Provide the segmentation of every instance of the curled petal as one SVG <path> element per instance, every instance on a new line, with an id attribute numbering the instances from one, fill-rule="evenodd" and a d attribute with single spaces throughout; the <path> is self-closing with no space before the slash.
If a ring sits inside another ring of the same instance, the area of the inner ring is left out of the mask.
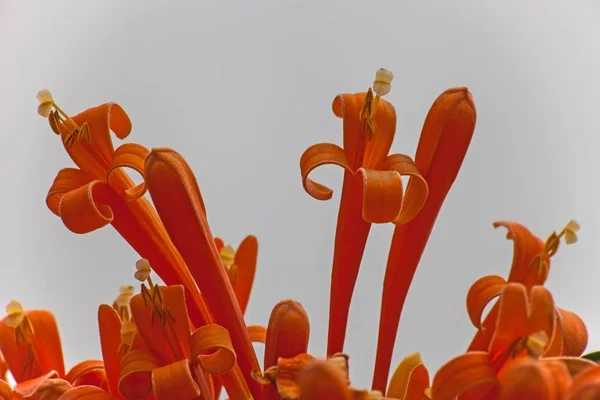
<path id="1" fill-rule="evenodd" d="M 508 230 L 507 235 L 507 239 L 514 241 L 513 259 L 508 280 L 510 282 L 519 282 L 531 286 L 536 282 L 531 280 L 536 276 L 536 272 L 530 268 L 533 261 L 542 251 L 544 246 L 544 241 L 534 235 L 524 226 L 515 222 L 505 221 L 498 221 L 493 224 L 495 228 L 504 227 Z"/>
<path id="2" fill-rule="evenodd" d="M 453 400 L 458 396 L 470 390 L 479 386 L 490 386 L 490 388 L 497 386 L 497 380 L 496 373 L 492 365 L 492 360 L 490 354 L 486 352 L 469 352 L 453 359 L 441 367 L 433 378 L 432 387 L 432 398 L 438 400 Z"/>
<path id="3" fill-rule="evenodd" d="M 542 357 L 555 357 L 563 355 L 564 331 L 560 317 L 558 311 L 558 307 L 554 312 L 554 318 L 553 331 L 551 336 L 549 342 L 543 352 Z"/>
<path id="4" fill-rule="evenodd" d="M 540 359 L 541 362 L 559 362 L 565 365 L 571 376 L 574 377 L 583 371 L 591 367 L 595 367 L 597 365 L 595 362 L 578 357 L 549 357 Z"/>
<path id="5" fill-rule="evenodd" d="M 131 131 L 131 122 L 128 116 L 120 106 L 114 103 L 108 103 L 92 108 L 72 117 L 73 121 L 80 126 L 87 122 L 91 135 L 91 144 L 85 140 L 73 141 L 73 145 L 66 144 L 65 141 L 72 133 L 72 128 L 66 124 L 61 125 L 63 143 L 65 143 L 65 148 L 69 155 L 79 168 L 91 175 L 95 180 L 105 180 L 107 169 L 112 159 L 114 149 L 111 137 L 111 130 L 120 139 L 127 137 Z"/>
<path id="6" fill-rule="evenodd" d="M 427 197 L 427 184 L 424 179 L 419 173 L 410 157 L 400 154 L 394 154 L 388 165 L 384 165 L 385 170 L 380 171 L 361 168 L 356 172 L 363 182 L 363 196 L 362 215 L 364 220 L 371 223 L 382 223 L 393 222 L 400 225 L 408 222 L 416 216 L 423 206 Z M 403 188 L 402 176 L 410 176 L 406 197 Z"/>
<path id="7" fill-rule="evenodd" d="M 319 143 L 308 148 L 301 157 L 300 164 L 301 174 L 304 188 L 307 193 L 317 200 L 330 200 L 334 192 L 331 189 L 319 183 L 313 181 L 308 177 L 311 171 L 320 166 L 325 165 L 337 165 L 343 168 L 347 171 L 351 173 L 353 172 L 348 163 L 344 150 L 335 144 L 327 143 Z"/>
<path id="8" fill-rule="evenodd" d="M 393 222 L 398 225 L 404 224 L 410 221 L 420 212 L 424 205 L 428 194 L 428 186 L 426 181 L 417 168 L 414 162 L 410 157 L 403 154 L 391 154 L 383 161 L 383 169 L 385 170 L 398 172 L 400 175 L 409 177 L 408 184 L 404 196 L 404 204 L 401 211 Z"/>
<path id="9" fill-rule="evenodd" d="M 102 201 L 110 198 L 112 189 L 107 185 L 100 181 L 92 181 L 86 185 L 64 194 L 61 199 L 59 206 L 59 214 L 66 227 L 73 232 L 79 234 L 88 233 L 107 225 L 113 221 L 113 213 L 109 205 Z"/>
<path id="10" fill-rule="evenodd" d="M 530 296 L 529 318 L 528 327 L 529 333 L 533 333 L 542 331 L 546 333 L 547 337 L 552 338 L 554 329 L 555 329 L 554 324 L 556 318 L 554 301 L 550 292 L 542 286 L 535 286 L 531 289 Z"/>
<path id="11" fill-rule="evenodd" d="M 81 170 L 73 168 L 66 168 L 59 171 L 46 197 L 46 203 L 48 207 L 55 215 L 60 216 L 60 202 L 64 195 L 81 187 L 85 186 L 93 180 L 90 175 Z"/>
<path id="12" fill-rule="evenodd" d="M 64 378 L 74 386 L 80 386 L 84 385 L 89 386 L 95 386 L 101 388 L 107 387 L 106 374 L 103 360 L 87 360 L 74 365 Z"/>
<path id="13" fill-rule="evenodd" d="M 50 371 L 50 372 L 32 379 L 17 383 L 13 390 L 15 394 L 25 399 L 30 399 L 32 400 L 40 398 L 43 396 L 48 396 L 45 398 L 57 398 L 72 387 L 67 381 L 60 379 L 56 371 Z"/>
<path id="14" fill-rule="evenodd" d="M 33 328 L 34 334 L 29 343 L 20 340 L 17 345 L 15 329 L 6 324 L 6 318 L 0 321 L 0 349 L 10 369 L 12 375 L 17 383 L 41 376 L 53 371 L 59 376 L 64 376 L 65 370 L 60 337 L 54 315 L 46 310 L 30 310 L 25 313 Z"/>
<path id="15" fill-rule="evenodd" d="M 502 372 L 499 377 L 500 385 L 501 386 L 499 400 L 521 399 L 540 400 L 559 400 L 563 398 L 561 395 L 565 393 L 570 380 L 568 372 L 564 366 L 562 370 L 552 370 L 536 360 L 528 358 L 522 358 L 511 364 L 511 366 Z"/>
<path id="16" fill-rule="evenodd" d="M 600 398 L 600 365 L 596 365 L 596 366 L 588 368 L 583 371 L 575 377 L 568 395 L 565 399 L 570 400 L 594 400 Z"/>
<path id="17" fill-rule="evenodd" d="M 120 318 L 114 309 L 108 305 L 104 304 L 98 308 L 98 320 L 101 348 L 107 382 L 108 390 L 111 395 L 115 397 L 120 397 L 118 385 L 121 373 L 121 357 L 118 352 L 121 342 L 121 338 L 120 331 L 122 323 Z"/>
<path id="18" fill-rule="evenodd" d="M 233 286 L 242 314 L 245 313 L 250 297 L 255 276 L 256 270 L 258 251 L 258 242 L 255 236 L 249 235 L 241 242 L 235 254 L 235 258 L 234 262 L 238 268 L 238 274 L 237 283 Z"/>
<path id="19" fill-rule="evenodd" d="M 490 354 L 495 355 L 505 351 L 518 339 L 528 335 L 528 299 L 526 289 L 523 285 L 514 283 L 508 283 L 498 301 L 498 317 L 493 336 L 490 343 Z"/>
<path id="20" fill-rule="evenodd" d="M 152 371 L 159 367 L 157 358 L 150 352 L 146 350 L 132 350 L 123 357 L 121 365 L 121 377 L 119 381 L 119 393 L 124 397 L 128 399 L 132 398 L 137 399 L 144 398 L 152 392 Z"/>
<path id="21" fill-rule="evenodd" d="M 143 176 L 145 159 L 150 150 L 136 143 L 128 143 L 122 145 L 115 150 L 113 157 L 107 171 L 106 181 L 110 182 L 111 174 L 116 170 L 120 168 L 129 168 L 134 170 Z M 134 200 L 140 197 L 145 193 L 146 189 L 145 183 L 144 182 L 134 187 L 125 190 L 125 198 L 129 200 Z"/>
<path id="22" fill-rule="evenodd" d="M 408 400 L 423 400 L 425 391 L 430 385 L 428 371 L 421 360 L 420 354 L 418 352 L 410 355 L 403 359 L 396 369 L 391 378 L 387 393 L 387 397 Z"/>
<path id="23" fill-rule="evenodd" d="M 266 327 L 262 326 L 248 326 L 248 332 L 251 339 L 253 343 L 265 343 L 266 341 L 266 337 L 267 331 Z"/>
<path id="24" fill-rule="evenodd" d="M 320 400 L 324 399 L 333 400 L 351 400 L 351 394 L 346 381 L 341 371 L 329 362 L 316 360 L 310 363 L 307 367 L 303 369 L 298 378 L 298 382 L 302 400 Z"/>
<path id="25" fill-rule="evenodd" d="M 501 276 L 485 276 L 476 281 L 470 288 L 467 297 L 467 309 L 469 316 L 471 322 L 478 330 L 482 328 L 481 323 L 481 318 L 484 310 L 491 300 L 500 295 L 506 286 L 506 281 Z"/>
<path id="26" fill-rule="evenodd" d="M 114 399 L 110 394 L 103 390 L 95 386 L 82 385 L 84 386 L 78 386 L 71 389 L 66 392 L 60 397 L 56 400 L 112 400 Z"/>
<path id="27" fill-rule="evenodd" d="M 191 370 L 189 360 L 185 359 L 154 369 L 152 376 L 153 392 L 156 400 L 167 400 L 172 399 L 191 400 L 197 398 L 202 394 L 200 388 L 196 382 Z"/>
<path id="28" fill-rule="evenodd" d="M 588 343 L 588 332 L 586 326 L 580 317 L 576 314 L 567 310 L 557 308 L 558 320 L 559 318 L 563 331 L 563 349 L 562 356 L 572 356 L 576 357 L 582 355 Z"/>
<path id="29" fill-rule="evenodd" d="M 197 329 L 191 336 L 191 345 L 193 357 L 198 359 L 203 368 L 208 372 L 215 375 L 220 375 L 228 372 L 235 366 L 236 360 L 236 356 L 227 330 L 220 326 L 215 324 L 203 326 Z"/>

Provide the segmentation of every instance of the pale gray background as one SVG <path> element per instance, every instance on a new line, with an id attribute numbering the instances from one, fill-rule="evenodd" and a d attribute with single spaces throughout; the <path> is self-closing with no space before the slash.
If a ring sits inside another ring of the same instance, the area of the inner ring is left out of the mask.
<path id="1" fill-rule="evenodd" d="M 80 237 L 69 232 L 45 206 L 44 197 L 58 169 L 72 165 L 46 121 L 36 115 L 36 91 L 49 87 L 62 107 L 72 113 L 108 101 L 120 102 L 134 122 L 133 142 L 178 149 L 194 168 L 204 195 L 213 232 L 235 245 L 248 233 L 257 234 L 260 244 L 258 275 L 246 319 L 252 324 L 266 324 L 272 305 L 289 296 L 305 305 L 312 321 L 311 352 L 324 354 L 333 238 L 339 197 L 325 203 L 311 199 L 302 189 L 297 162 L 305 147 L 320 141 L 341 142 L 341 123 L 329 110 L 336 93 L 366 90 L 377 68 L 386 67 L 396 74 L 390 99 L 398 111 L 398 135 L 392 151 L 413 154 L 424 118 L 435 97 L 449 86 L 467 85 L 474 95 L 479 115 L 476 133 L 462 171 L 442 211 L 406 303 L 393 362 L 418 349 L 432 371 L 465 349 L 473 334 L 465 309 L 465 293 L 473 281 L 486 274 L 507 274 L 513 250 L 502 231 L 493 231 L 492 220 L 518 220 L 543 237 L 575 217 L 583 226 L 577 246 L 560 248 L 548 283 L 559 305 L 582 314 L 591 331 L 590 349 L 600 349 L 599 271 L 598 267 L 600 227 L 597 191 L 600 84 L 600 6 L 595 1 L 414 1 L 410 2 L 326 1 L 99 1 L 0 1 L 0 129 L 3 139 L 1 208 L 3 212 L 0 304 L 18 298 L 25 307 L 53 309 L 59 321 L 68 367 L 81 360 L 100 356 L 95 313 L 99 303 L 113 301 L 119 284 L 131 282 L 136 255 L 111 227 Z M 355 295 L 346 349 L 352 356 L 352 378 L 357 387 L 370 385 L 374 360 L 382 281 L 392 225 L 373 228 Z M 333 167 L 314 174 L 339 191 L 342 172 Z"/>

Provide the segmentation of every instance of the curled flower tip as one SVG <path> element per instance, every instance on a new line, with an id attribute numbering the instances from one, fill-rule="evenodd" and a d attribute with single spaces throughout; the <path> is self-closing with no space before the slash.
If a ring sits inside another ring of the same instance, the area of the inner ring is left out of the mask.
<path id="1" fill-rule="evenodd" d="M 135 279 L 141 282 L 143 282 L 149 279 L 150 278 L 151 268 L 149 261 L 146 259 L 139 259 L 136 263 L 136 271 L 134 274 Z"/>
<path id="2" fill-rule="evenodd" d="M 541 331 L 527 337 L 525 341 L 525 347 L 529 355 L 538 358 L 542 355 L 549 341 L 546 332 Z"/>
<path id="3" fill-rule="evenodd" d="M 564 235 L 565 243 L 567 244 L 571 244 L 576 243 L 578 239 L 577 234 L 577 233 L 580 229 L 580 225 L 577 221 L 573 220 L 570 220 L 567 225 L 563 228 L 562 234 Z"/>
<path id="4" fill-rule="evenodd" d="M 59 107 L 54 100 L 52 95 L 49 90 L 43 89 L 37 93 L 37 98 L 40 103 L 37 111 L 40 116 L 47 118 L 50 126 L 53 132 L 58 135 L 61 135 L 61 127 L 65 127 L 68 134 L 64 137 L 65 144 L 73 145 L 75 138 L 79 142 L 83 136 L 89 144 L 91 141 L 91 134 L 88 123 L 86 121 L 80 126 L 71 119 L 70 116 Z"/>
<path id="5" fill-rule="evenodd" d="M 7 319 L 6 317 L 6 323 L 9 327 L 16 328 L 22 323 L 25 317 L 24 310 L 20 302 L 13 300 L 6 306 Z"/>

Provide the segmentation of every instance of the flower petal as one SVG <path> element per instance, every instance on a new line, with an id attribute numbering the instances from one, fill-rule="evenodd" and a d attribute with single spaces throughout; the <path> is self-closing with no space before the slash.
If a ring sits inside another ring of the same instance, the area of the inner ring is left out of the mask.
<path id="1" fill-rule="evenodd" d="M 596 366 L 588 368 L 583 371 L 574 378 L 569 394 L 566 398 L 566 400 L 594 400 L 600 398 L 600 365 L 596 365 Z"/>
<path id="2" fill-rule="evenodd" d="M 310 332 L 310 326 L 308 317 L 304 309 L 300 303 L 292 300 L 284 300 L 275 305 L 270 316 L 266 336 L 264 358 L 264 369 L 266 370 L 271 367 L 275 366 L 280 358 L 290 359 L 307 352 Z M 275 388 L 265 385 L 263 393 L 264 400 L 277 400 L 281 397 Z"/>
<path id="3" fill-rule="evenodd" d="M 535 258 L 539 255 L 544 246 L 544 242 L 533 234 L 524 226 L 515 222 L 505 221 L 494 222 L 495 229 L 501 226 L 508 229 L 507 238 L 514 242 L 513 258 L 509 276 L 508 282 L 517 282 L 522 283 L 529 287 L 536 283 L 537 279 L 536 271 L 531 269 L 530 267 Z M 468 349 L 470 351 L 477 351 L 486 350 L 489 346 L 489 342 L 491 338 L 489 334 L 495 326 L 498 312 L 496 303 L 487 315 L 482 325 L 483 329 L 477 332 Z"/>
<path id="4" fill-rule="evenodd" d="M 60 337 L 54 315 L 46 310 L 31 310 L 26 312 L 26 316 L 29 320 L 33 328 L 34 334 L 29 345 L 21 341 L 17 344 L 16 339 L 15 328 L 9 327 L 6 323 L 6 316 L 0 323 L 0 349 L 8 365 L 14 379 L 18 383 L 35 378 L 54 371 L 60 376 L 64 376 L 65 370 Z M 34 363 L 31 359 L 31 349 L 36 358 Z"/>
<path id="5" fill-rule="evenodd" d="M 253 343 L 265 343 L 266 341 L 266 335 L 267 331 L 266 327 L 262 326 L 252 325 L 254 326 L 248 326 L 248 330 L 250 338 Z"/>
<path id="6" fill-rule="evenodd" d="M 382 391 L 386 388 L 395 340 L 402 310 L 411 283 L 437 217 L 445 199 L 461 167 L 475 129 L 476 113 L 472 97 L 467 88 L 454 88 L 444 92 L 434 102 L 426 118 L 416 152 L 415 165 L 426 181 L 429 189 L 427 200 L 418 215 L 405 225 L 397 225 L 394 232 L 386 269 L 382 300 L 376 361 L 372 389 Z"/>
<path id="7" fill-rule="evenodd" d="M 112 396 L 119 399 L 123 399 L 119 393 L 119 381 L 121 374 L 121 358 L 118 351 L 121 341 L 120 329 L 122 324 L 118 315 L 114 309 L 108 305 L 104 304 L 98 308 L 98 319 L 101 347 L 107 381 L 107 389 Z"/>
<path id="8" fill-rule="evenodd" d="M 576 357 L 582 355 L 586 348 L 588 343 L 588 332 L 585 324 L 577 314 L 557 307 L 557 312 L 563 331 L 563 349 L 562 356 L 574 356 Z"/>
<path id="9" fill-rule="evenodd" d="M 549 357 L 540 359 L 541 362 L 552 362 L 557 361 L 563 363 L 567 368 L 571 376 L 574 377 L 583 371 L 589 368 L 598 365 L 595 362 L 581 358 L 577 357 Z"/>
<path id="10" fill-rule="evenodd" d="M 317 360 L 310 363 L 300 374 L 298 380 L 302 400 L 320 400 L 324 399 L 333 400 L 351 400 L 351 394 L 346 381 L 340 370 L 330 363 L 326 361 Z"/>
<path id="11" fill-rule="evenodd" d="M 121 168 L 130 168 L 137 172 L 143 176 L 145 159 L 150 150 L 136 143 L 128 143 L 122 145 L 115 150 L 111 161 L 107 169 L 106 181 L 110 183 L 112 173 Z M 142 196 L 146 190 L 145 183 L 142 183 L 132 188 L 129 188 L 124 191 L 125 198 L 129 200 L 134 200 Z"/>
<path id="12" fill-rule="evenodd" d="M 113 398 L 110 394 L 99 388 L 95 386 L 82 385 L 82 386 L 74 387 L 63 394 L 56 400 L 112 400 Z"/>
<path id="13" fill-rule="evenodd" d="M 249 235 L 240 244 L 235 254 L 235 259 L 234 263 L 238 266 L 238 275 L 237 282 L 233 287 L 242 313 L 244 315 L 249 301 L 255 276 L 256 270 L 258 251 L 258 242 L 255 236 Z"/>
<path id="14" fill-rule="evenodd" d="M 365 124 L 360 118 L 360 111 L 364 104 L 366 96 L 365 92 L 353 94 L 339 94 L 332 103 L 332 110 L 336 116 L 343 119 L 343 148 L 352 171 L 356 170 L 361 167 L 368 169 L 380 169 L 381 163 L 388 154 L 394 138 L 396 126 L 396 114 L 393 105 L 383 99 L 379 101 L 375 117 L 376 129 L 371 138 L 365 130 Z"/>
<path id="15" fill-rule="evenodd" d="M 106 171 L 112 159 L 114 149 L 111 137 L 109 132 L 114 132 L 119 139 L 123 139 L 128 136 L 131 130 L 131 122 L 128 116 L 125 112 L 118 104 L 112 103 L 105 104 L 91 108 L 71 118 L 80 126 L 86 121 L 88 125 L 91 133 L 91 145 L 85 140 L 78 141 L 74 140 L 72 146 L 65 143 L 65 149 L 69 155 L 79 168 L 98 180 L 104 180 L 106 177 Z M 65 124 L 61 124 L 62 130 L 62 138 L 64 144 L 66 138 L 71 134 L 71 130 Z"/>
<path id="16" fill-rule="evenodd" d="M 153 306 L 151 301 L 144 300 L 144 295 L 140 293 L 131 298 L 130 305 L 132 317 L 136 324 L 137 330 L 150 350 L 158 357 L 162 365 L 170 364 L 185 358 L 190 358 L 191 353 L 189 340 L 191 332 L 184 296 L 184 288 L 180 285 L 172 286 L 157 286 L 161 294 L 165 310 L 169 311 L 173 318 L 165 316 L 165 324 L 161 323 L 161 318 Z"/>
<path id="17" fill-rule="evenodd" d="M 490 354 L 486 352 L 470 352 L 452 359 L 441 367 L 433 378 L 432 387 L 432 398 L 436 400 L 453 400 L 458 396 L 470 390 L 479 386 L 489 386 L 491 391 L 498 383 L 495 370 L 492 366 L 492 360 Z"/>
<path id="18" fill-rule="evenodd" d="M 501 295 L 498 301 L 498 318 L 496 323 L 494 333 L 490 342 L 490 347 L 489 351 L 492 356 L 505 352 L 517 339 L 524 337 L 529 333 L 528 328 L 528 309 L 529 303 L 526 289 L 523 285 L 515 283 L 508 283 Z"/>
<path id="19" fill-rule="evenodd" d="M 528 334 L 532 334 L 541 331 L 545 332 L 548 338 L 552 338 L 555 327 L 554 324 L 556 318 L 555 311 L 555 307 L 552 295 L 547 289 L 542 286 L 534 286 L 530 292 L 530 302 L 529 311 Z"/>
<path id="20" fill-rule="evenodd" d="M 171 239 L 183 257 L 193 277 L 204 296 L 216 323 L 226 328 L 231 336 L 241 369 L 255 396 L 258 396 L 259 384 L 252 381 L 251 372 L 260 368 L 248 334 L 246 325 L 232 287 L 224 269 L 207 221 L 202 199 L 197 182 L 189 166 L 179 154 L 169 149 L 155 149 L 147 156 L 144 175 L 148 189 L 158 212 Z"/>
<path id="21" fill-rule="evenodd" d="M 386 395 L 388 397 L 406 400 L 423 400 L 425 391 L 430 385 L 428 371 L 422 362 L 420 355 L 418 352 L 405 357 L 396 369 L 392 376 Z"/>
<path id="22" fill-rule="evenodd" d="M 566 385 L 571 382 L 554 381 L 553 373 L 541 363 L 534 359 L 526 358 L 522 358 L 517 360 L 508 368 L 500 374 L 499 379 L 501 388 L 500 393 L 499 400 L 521 399 L 536 400 L 558 400 L 562 399 L 561 393 L 566 392 L 566 387 L 559 386 L 562 384 Z M 564 374 L 563 378 L 570 379 L 568 372 L 564 367 Z"/>
<path id="23" fill-rule="evenodd" d="M 77 364 L 70 369 L 65 378 L 65 379 L 74 386 L 95 386 L 101 388 L 107 388 L 107 379 L 103 360 L 87 360 Z"/>
<path id="24" fill-rule="evenodd" d="M 73 232 L 79 234 L 88 233 L 107 225 L 113 221 L 114 216 L 110 206 L 101 200 L 110 199 L 112 189 L 107 185 L 100 181 L 96 180 L 69 192 L 64 194 L 61 199 L 59 206 L 59 214 L 66 227 Z"/>
<path id="25" fill-rule="evenodd" d="M 401 212 L 395 219 L 394 223 L 400 225 L 404 224 L 411 220 L 420 212 L 424 205 L 428 194 L 428 186 L 426 181 L 417 168 L 414 162 L 409 156 L 402 154 L 391 154 L 383 161 L 383 169 L 390 171 L 395 171 L 399 173 L 403 176 L 409 176 L 409 181 L 404 196 L 404 205 Z"/>
<path id="26" fill-rule="evenodd" d="M 142 399 L 149 395 L 152 391 L 152 372 L 159 366 L 159 362 L 152 352 L 145 350 L 131 350 L 122 358 L 121 369 L 121 376 L 119 382 L 119 392 L 125 399 Z"/>
<path id="27" fill-rule="evenodd" d="M 416 168 L 411 158 L 401 154 L 394 154 L 385 160 L 384 171 L 360 168 L 357 172 L 357 178 L 362 180 L 363 186 L 363 195 L 362 216 L 365 221 L 372 223 L 382 223 L 393 222 L 397 224 L 405 224 L 414 218 L 422 208 L 427 197 L 427 184 Z M 410 176 L 406 197 L 404 192 L 402 176 Z"/>
<path id="28" fill-rule="evenodd" d="M 12 388 L 9 383 L 4 380 L 0 380 L 0 400 L 9 400 L 13 399 L 13 392 Z"/>
<path id="29" fill-rule="evenodd" d="M 467 295 L 467 309 L 471 323 L 479 330 L 481 327 L 481 318 L 484 310 L 491 300 L 500 295 L 506 286 L 506 282 L 505 279 L 499 276 L 492 275 L 483 277 L 478 280 L 471 286 Z"/>
<path id="30" fill-rule="evenodd" d="M 60 216 L 60 202 L 64 195 L 81 187 L 85 186 L 93 180 L 91 176 L 81 170 L 73 168 L 66 168 L 59 171 L 46 197 L 46 203 L 48 207 L 55 215 Z"/>
<path id="31" fill-rule="evenodd" d="M 192 373 L 189 359 L 183 359 L 181 360 L 155 369 L 152 374 L 153 393 L 156 400 L 168 400 L 173 399 L 190 400 L 195 399 L 202 395 L 201 389 L 196 382 Z"/>
<path id="32" fill-rule="evenodd" d="M 318 200 L 330 200 L 334 192 L 331 189 L 310 179 L 309 174 L 318 167 L 324 165 L 337 165 L 343 168 L 348 172 L 352 172 L 343 149 L 334 144 L 328 143 L 320 143 L 312 146 L 305 150 L 300 159 L 300 166 L 303 185 L 304 189 L 309 195 Z"/>

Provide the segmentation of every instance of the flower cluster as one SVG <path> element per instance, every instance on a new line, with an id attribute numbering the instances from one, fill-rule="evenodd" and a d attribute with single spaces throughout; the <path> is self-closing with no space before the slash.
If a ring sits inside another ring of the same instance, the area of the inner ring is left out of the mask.
<path id="1" fill-rule="evenodd" d="M 561 244 L 576 243 L 579 225 L 573 220 L 543 241 L 517 222 L 503 221 L 494 224 L 507 230 L 514 245 L 514 256 L 508 277 L 484 276 L 472 285 L 466 297 L 467 312 L 476 332 L 468 349 L 442 366 L 432 377 L 417 352 L 406 357 L 390 375 L 393 346 L 406 296 L 436 219 L 460 169 L 476 127 L 476 109 L 471 95 L 465 87 L 447 89 L 436 99 L 426 117 L 414 158 L 404 154 L 389 154 L 396 130 L 396 109 L 383 98 L 391 89 L 392 73 L 382 68 L 367 92 L 338 95 L 333 102 L 333 113 L 343 121 L 343 146 L 323 142 L 307 148 L 299 161 L 303 188 L 316 200 L 331 200 L 333 190 L 308 178 L 311 171 L 324 164 L 338 164 L 344 171 L 332 266 L 327 353 L 322 358 L 308 353 L 310 332 L 309 317 L 299 302 L 286 299 L 275 305 L 266 326 L 249 325 L 244 318 L 257 268 L 258 239 L 247 236 L 236 249 L 212 234 L 198 182 L 183 156 L 169 148 L 148 149 L 132 142 L 114 148 L 111 132 L 122 140 L 131 133 L 131 120 L 118 104 L 105 103 L 72 116 L 61 109 L 47 90 L 40 91 L 38 113 L 47 119 L 53 132 L 61 137 L 65 150 L 78 167 L 59 170 L 46 198 L 47 206 L 73 233 L 84 234 L 111 224 L 142 258 L 135 264 L 134 276 L 141 286 L 122 285 L 113 303 L 98 306 L 98 321 L 102 360 L 86 360 L 66 370 L 56 320 L 49 310 L 25 310 L 18 301 L 11 301 L 0 324 L 0 399 L 89 400 L 116 399 L 219 399 L 223 390 L 230 399 L 312 399 L 341 400 L 361 399 L 440 400 L 467 399 L 600 399 L 600 368 L 591 356 L 583 356 L 589 334 L 578 315 L 558 307 L 545 285 L 552 258 Z M 371 389 L 355 388 L 350 381 L 349 356 L 343 352 L 350 305 L 369 232 L 372 223 L 393 223 L 395 227 L 384 278 L 378 342 Z M 144 181 L 136 186 L 127 173 L 128 168 L 142 175 Z M 252 343 L 264 343 L 264 358 L 260 364 Z M 17 385 L 10 386 L 5 379 L 9 370 Z M 152 281 L 155 273 L 165 284 Z M 485 317 L 484 308 L 493 303 Z"/>

